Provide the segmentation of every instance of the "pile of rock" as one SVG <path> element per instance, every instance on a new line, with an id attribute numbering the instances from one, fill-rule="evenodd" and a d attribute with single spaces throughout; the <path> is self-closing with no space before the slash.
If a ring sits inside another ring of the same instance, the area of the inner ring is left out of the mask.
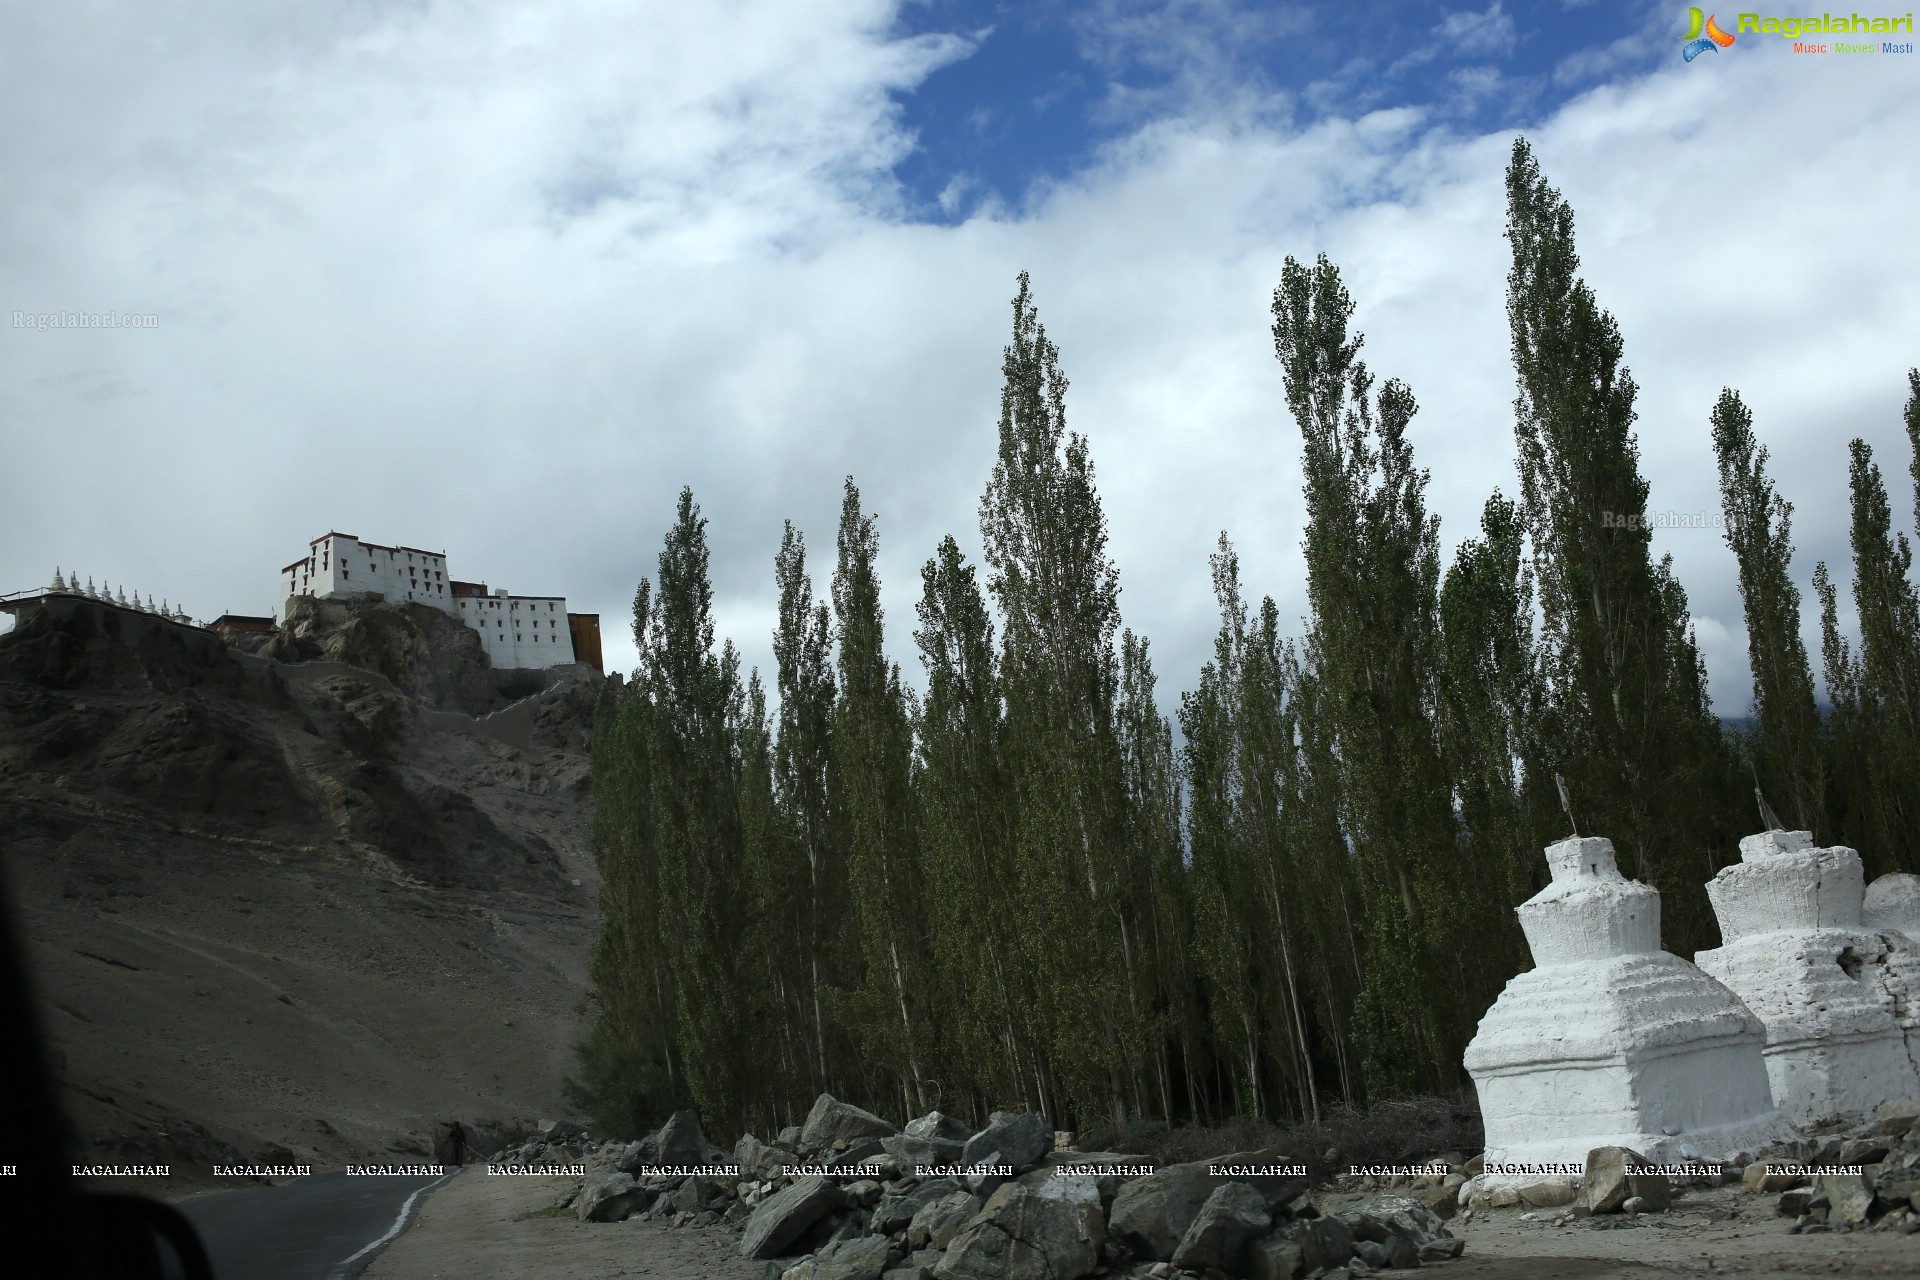
<path id="1" fill-rule="evenodd" d="M 1336 1280 L 1457 1257 L 1463 1246 L 1430 1208 L 1409 1197 L 1382 1196 L 1324 1215 L 1309 1198 L 1305 1168 L 1277 1150 L 1240 1153 L 1213 1161 L 1160 1167 L 1124 1154 L 1055 1150 L 1055 1130 L 1040 1113 L 995 1113 L 979 1132 L 937 1111 L 902 1129 L 823 1093 L 802 1126 L 787 1128 L 769 1142 L 747 1134 L 726 1154 L 709 1144 L 692 1112 L 678 1114 L 658 1133 L 623 1148 L 606 1143 L 591 1154 L 588 1177 L 560 1200 L 585 1221 L 656 1220 L 691 1226 L 734 1225 L 743 1258 L 767 1261 L 767 1280 L 1072 1280 L 1085 1276 L 1282 1280 L 1305 1276 Z"/>
<path id="2" fill-rule="evenodd" d="M 1733 1153 L 1725 1159 L 1690 1162 L 1671 1173 L 1631 1148 L 1603 1147 L 1590 1152 L 1579 1180 L 1536 1180 L 1517 1185 L 1474 1178 L 1460 1188 L 1460 1200 L 1469 1218 L 1492 1209 L 1552 1210 L 1549 1221 L 1614 1213 L 1660 1213 L 1688 1188 L 1742 1184 L 1751 1194 L 1775 1196 L 1777 1213 L 1794 1219 L 1793 1232 L 1876 1231 L 1920 1234 L 1920 1101 L 1898 1100 L 1883 1104 L 1871 1120 L 1814 1137 L 1774 1146 L 1759 1154 Z"/>
<path id="3" fill-rule="evenodd" d="M 550 1164 L 575 1164 L 583 1162 L 596 1153 L 603 1153 L 616 1144 L 595 1144 L 586 1129 L 577 1123 L 562 1120 L 542 1122 L 534 1136 L 524 1142 L 506 1147 L 487 1157 L 487 1163 L 516 1166 L 530 1166 Z"/>
<path id="4" fill-rule="evenodd" d="M 1744 1169 L 1744 1184 L 1755 1194 L 1778 1194 L 1777 1212 L 1795 1219 L 1794 1232 L 1875 1230 L 1920 1233 L 1920 1101 L 1898 1100 L 1883 1104 L 1872 1121 L 1764 1155 Z"/>
<path id="5" fill-rule="evenodd" d="M 1351 1173 L 1334 1178 L 1334 1185 L 1338 1190 L 1358 1192 L 1393 1191 L 1417 1202 L 1444 1220 L 1453 1217 L 1461 1202 L 1460 1188 L 1483 1172 L 1484 1161 L 1480 1153 L 1469 1156 L 1459 1151 L 1446 1151 L 1412 1166 L 1392 1171 Z"/>

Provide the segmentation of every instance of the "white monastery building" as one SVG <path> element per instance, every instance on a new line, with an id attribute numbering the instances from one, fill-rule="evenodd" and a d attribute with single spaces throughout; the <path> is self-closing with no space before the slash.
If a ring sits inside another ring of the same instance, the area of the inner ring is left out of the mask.
<path id="1" fill-rule="evenodd" d="M 490 594 L 485 584 L 452 580 L 447 571 L 446 552 L 361 542 L 353 535 L 331 532 L 311 541 L 308 555 L 281 570 L 274 623 L 284 622 L 291 599 L 304 595 L 331 600 L 375 596 L 397 603 L 421 603 L 445 610 L 478 632 L 491 663 L 495 668 L 543 668 L 583 661 L 600 668 L 598 615 L 570 613 L 564 596 L 514 596 L 501 587 Z"/>

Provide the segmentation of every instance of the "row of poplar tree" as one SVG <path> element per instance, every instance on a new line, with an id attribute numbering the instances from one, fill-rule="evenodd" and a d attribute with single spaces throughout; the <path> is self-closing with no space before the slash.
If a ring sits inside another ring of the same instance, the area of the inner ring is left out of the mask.
<path id="1" fill-rule="evenodd" d="M 1687 954 L 1716 938 L 1702 885 L 1757 825 L 1756 784 L 1790 824 L 1860 848 L 1872 873 L 1920 864 L 1920 610 L 1880 473 L 1863 441 L 1852 443 L 1852 536 L 1860 647 L 1841 639 L 1835 587 L 1816 569 L 1829 713 L 1817 705 L 1791 569 L 1790 517 L 1738 394 L 1725 391 L 1710 415 L 1724 510 L 1749 628 L 1756 714 L 1744 730 L 1714 717 L 1682 587 L 1652 553 L 1620 332 L 1577 273 L 1572 211 L 1519 140 L 1507 172 L 1510 317 L 1520 493 L 1494 495 L 1446 570 L 1406 431 L 1417 407 L 1408 386 L 1369 373 L 1337 268 L 1288 260 L 1273 299 L 1273 341 L 1303 448 L 1309 617 L 1299 640 L 1285 635 L 1274 601 L 1243 598 L 1236 553 L 1223 533 L 1210 567 L 1221 621 L 1212 659 L 1177 705 L 1181 747 L 1159 705 L 1147 641 L 1126 630 L 1087 438 L 1065 427 L 1066 380 L 1021 276 L 1004 363 L 997 460 L 979 507 L 985 575 L 947 537 L 924 566 L 913 640 L 926 675 L 923 695 L 887 660 L 874 519 L 848 481 L 824 600 L 806 546 L 790 523 L 775 559 L 777 699 L 714 632 L 705 524 L 689 491 L 633 609 L 639 670 L 602 698 L 594 743 L 595 843 L 604 920 L 592 962 L 594 1021 L 574 1095 L 609 1130 L 635 1132 L 690 1104 L 719 1132 L 792 1124 L 823 1089 L 890 1115 L 1039 1106 L 1063 1128 L 1245 1116 L 1283 1121 L 1406 1091 L 1458 1088 L 1462 1048 L 1505 981 L 1529 962 L 1511 909 L 1546 882 L 1542 846 L 1577 826 L 1613 838 L 1625 871 L 1663 891 L 1668 946 Z M 1906 411 L 1920 509 L 1920 372 Z"/>

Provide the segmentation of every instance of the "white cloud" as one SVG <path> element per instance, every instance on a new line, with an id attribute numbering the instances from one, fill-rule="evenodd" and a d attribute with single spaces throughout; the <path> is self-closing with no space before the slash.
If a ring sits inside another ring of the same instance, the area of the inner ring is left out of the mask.
<path id="1" fill-rule="evenodd" d="M 203 8 L 190 43 L 181 6 L 121 5 L 112 15 L 27 5 L 0 13 L 0 109 L 45 127 L 0 132 L 0 209 L 0 312 L 107 307 L 160 313 L 158 330 L 0 332 L 0 591 L 43 583 L 56 563 L 184 601 L 197 615 L 268 610 L 274 571 L 327 528 L 447 550 L 455 572 L 519 590 L 558 591 L 601 615 L 611 665 L 632 663 L 625 611 L 686 483 L 710 516 L 721 627 L 767 669 L 773 555 L 784 517 L 805 529 L 824 593 L 842 476 L 853 473 L 880 519 L 891 648 L 910 673 L 918 567 L 947 531 L 975 549 L 1015 273 L 1027 267 L 1071 380 L 1070 423 L 1091 434 L 1131 627 L 1152 637 L 1167 710 L 1206 656 L 1214 621 L 1205 560 L 1221 527 L 1236 539 L 1249 587 L 1302 616 L 1298 436 L 1285 414 L 1266 307 L 1284 256 L 1328 252 L 1345 270 L 1376 373 L 1410 380 L 1423 406 L 1412 433 L 1449 546 L 1471 533 L 1488 490 L 1514 492 L 1501 179 L 1509 137 L 1467 136 L 1411 108 L 1297 129 L 1271 116 L 1266 91 L 1216 93 L 1189 115 L 1150 120 L 1014 214 L 993 204 L 953 228 L 904 224 L 887 168 L 912 145 L 888 96 L 966 49 L 956 41 L 889 39 L 887 4 L 594 5 L 419 4 L 407 10 Z M 1641 395 L 1640 447 L 1657 509 L 1717 507 L 1706 415 L 1722 383 L 1743 390 L 1795 515 L 1802 586 L 1818 557 L 1846 569 L 1845 439 L 1866 434 L 1898 494 L 1907 458 L 1898 412 L 1920 322 L 1920 266 L 1907 250 L 1920 161 L 1885 142 L 1920 123 L 1910 66 L 1788 57 L 1743 47 L 1711 67 L 1671 65 L 1591 92 L 1529 130 L 1543 165 L 1576 207 L 1586 274 L 1620 321 Z M 1748 679 L 1731 559 L 1716 531 L 1659 531 L 1688 590 L 1722 709 L 1744 708 Z"/>
<path id="2" fill-rule="evenodd" d="M 1498 56 L 1511 52 L 1516 40 L 1515 24 L 1499 0 L 1494 0 L 1485 11 L 1450 11 L 1435 29 L 1436 35 L 1452 44 L 1459 52 L 1471 56 Z"/>

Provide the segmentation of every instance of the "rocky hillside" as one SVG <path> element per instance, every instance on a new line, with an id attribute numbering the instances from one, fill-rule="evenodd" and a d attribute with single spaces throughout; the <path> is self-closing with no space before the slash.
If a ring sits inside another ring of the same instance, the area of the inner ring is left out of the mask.
<path id="1" fill-rule="evenodd" d="M 579 1033 L 596 885 L 586 844 L 589 798 L 586 748 L 594 691 L 584 675 L 502 712 L 522 673 L 493 673 L 466 628 L 423 606 L 311 604 L 259 654 L 246 654 L 206 633 L 77 599 L 28 617 L 0 641 L 0 849 L 43 997 L 43 1016 L 88 1158 L 195 1164 L 272 1155 L 325 1164 L 388 1153 L 424 1153 L 433 1121 L 459 1117 L 472 1126 L 562 1114 L 561 1083 Z"/>

